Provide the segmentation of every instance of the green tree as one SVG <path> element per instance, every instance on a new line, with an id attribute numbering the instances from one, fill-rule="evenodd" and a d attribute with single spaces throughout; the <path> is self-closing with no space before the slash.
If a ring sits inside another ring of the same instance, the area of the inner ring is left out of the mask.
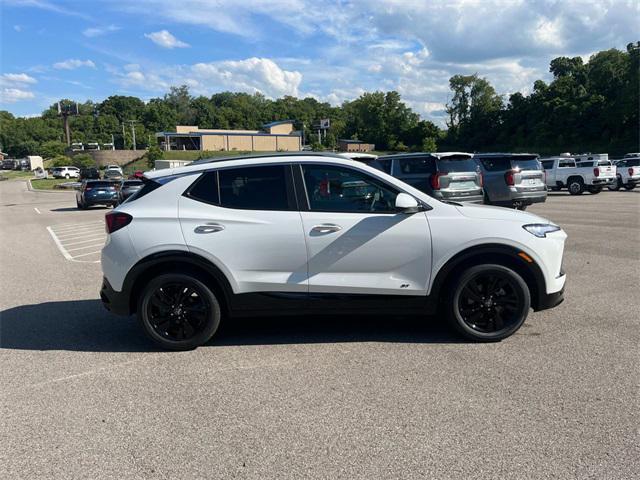
<path id="1" fill-rule="evenodd" d="M 41 144 L 38 150 L 40 155 L 45 159 L 54 157 L 59 155 L 63 155 L 65 151 L 66 144 L 57 140 L 48 140 Z"/>
<path id="2" fill-rule="evenodd" d="M 157 145 L 153 145 L 149 147 L 149 148 L 146 154 L 147 162 L 149 168 L 155 168 L 155 161 L 163 158 L 163 152 Z"/>
<path id="3" fill-rule="evenodd" d="M 74 155 L 71 159 L 71 164 L 74 166 L 80 168 L 93 167 L 97 166 L 94 160 L 90 155 L 85 153 L 84 153 Z"/>

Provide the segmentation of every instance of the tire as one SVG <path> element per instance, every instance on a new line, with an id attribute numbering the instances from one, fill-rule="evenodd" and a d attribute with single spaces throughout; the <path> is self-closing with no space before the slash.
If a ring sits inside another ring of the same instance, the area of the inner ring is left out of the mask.
<path id="1" fill-rule="evenodd" d="M 628 183 L 623 185 L 624 189 L 629 191 L 635 189 L 636 185 L 635 183 L 628 182 Z"/>
<path id="2" fill-rule="evenodd" d="M 611 184 L 606 187 L 611 191 L 619 191 L 622 185 L 622 181 L 620 176 L 617 176 L 615 181 Z"/>
<path id="3" fill-rule="evenodd" d="M 579 195 L 583 194 L 584 190 L 584 183 L 582 179 L 578 177 L 577 178 L 573 178 L 568 181 L 567 187 L 571 195 Z"/>
<path id="4" fill-rule="evenodd" d="M 531 305 L 530 290 L 520 275 L 505 266 L 494 264 L 485 264 L 471 267 L 459 275 L 450 285 L 449 294 L 446 301 L 447 318 L 453 328 L 469 340 L 487 342 L 499 341 L 510 336 L 520 328 L 526 319 Z"/>
<path id="5" fill-rule="evenodd" d="M 204 283 L 194 276 L 187 274 L 168 273 L 157 276 L 150 281 L 141 294 L 138 305 L 138 318 L 145 332 L 151 340 L 164 349 L 173 350 L 191 350 L 206 343 L 215 333 L 220 325 L 221 313 L 220 305 L 213 291 Z"/>
<path id="6" fill-rule="evenodd" d="M 594 195 L 602 192 L 603 188 L 602 186 L 590 186 L 588 189 L 589 192 Z"/>
<path id="7" fill-rule="evenodd" d="M 523 204 L 515 206 L 513 207 L 517 210 L 524 211 L 527 209 L 528 205 L 521 205 Z"/>
<path id="8" fill-rule="evenodd" d="M 65 174 L 65 178 L 68 179 L 70 179 L 70 175 L 69 174 Z"/>

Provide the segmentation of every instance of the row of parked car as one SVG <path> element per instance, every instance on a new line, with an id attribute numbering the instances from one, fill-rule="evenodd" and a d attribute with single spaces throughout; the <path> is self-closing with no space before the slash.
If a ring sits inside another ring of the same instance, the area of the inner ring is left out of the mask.
<path id="1" fill-rule="evenodd" d="M 120 181 L 106 180 L 84 180 L 77 189 L 76 194 L 76 203 L 78 209 L 86 209 L 92 206 L 101 205 L 114 207 L 123 202 L 129 197 L 142 188 L 143 184 L 142 180 L 138 179 L 124 179 Z"/>
<path id="2" fill-rule="evenodd" d="M 535 154 L 513 153 L 493 153 L 473 154 L 461 152 L 444 152 L 440 153 L 416 153 L 381 156 L 359 153 L 345 153 L 340 155 L 358 160 L 398 178 L 433 197 L 447 201 L 481 203 L 520 209 L 524 210 L 529 205 L 546 201 L 548 190 L 558 191 L 565 188 L 573 195 L 579 195 L 587 191 L 593 194 L 600 193 L 605 186 L 613 190 L 624 188 L 630 191 L 640 182 L 640 155 L 631 154 L 618 162 L 618 169 L 608 158 L 607 154 L 561 155 L 557 157 L 541 158 Z"/>

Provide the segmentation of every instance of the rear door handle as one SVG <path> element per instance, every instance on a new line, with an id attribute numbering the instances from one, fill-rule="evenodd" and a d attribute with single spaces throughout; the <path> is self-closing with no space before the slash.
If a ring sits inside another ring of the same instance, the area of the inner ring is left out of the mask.
<path id="1" fill-rule="evenodd" d="M 225 229 L 226 228 L 222 225 L 214 223 L 209 223 L 209 224 L 197 226 L 194 230 L 194 232 L 198 234 L 202 234 L 213 233 L 221 231 Z"/>
<path id="2" fill-rule="evenodd" d="M 317 225 L 312 228 L 312 232 L 323 233 L 329 233 L 336 232 L 340 231 L 343 228 L 339 226 L 334 224 L 320 224 L 322 225 Z"/>

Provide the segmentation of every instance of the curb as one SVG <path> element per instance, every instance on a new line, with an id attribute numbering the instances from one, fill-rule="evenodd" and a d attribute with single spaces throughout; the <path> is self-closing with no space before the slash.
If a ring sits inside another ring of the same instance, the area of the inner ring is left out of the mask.
<path id="1" fill-rule="evenodd" d="M 33 179 L 27 179 L 26 181 L 27 185 L 27 189 L 32 192 L 54 193 L 58 194 L 59 193 L 67 193 L 74 190 L 67 190 L 61 189 L 57 190 L 49 189 L 36 189 L 32 187 L 31 180 Z"/>

